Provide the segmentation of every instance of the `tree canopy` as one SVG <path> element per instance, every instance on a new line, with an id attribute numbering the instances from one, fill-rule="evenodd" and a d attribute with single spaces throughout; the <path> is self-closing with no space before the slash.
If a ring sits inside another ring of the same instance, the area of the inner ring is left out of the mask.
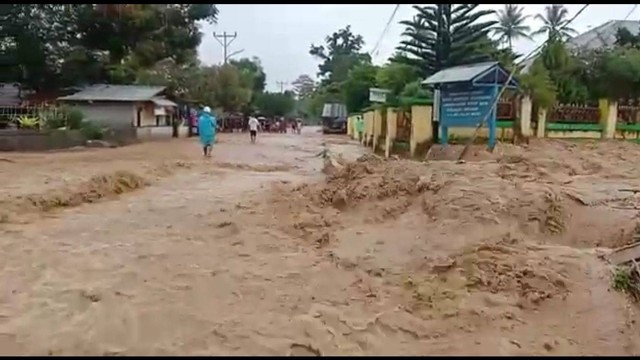
<path id="1" fill-rule="evenodd" d="M 414 66 L 422 77 L 426 77 L 443 69 L 458 65 L 489 60 L 490 58 L 486 51 L 486 46 L 490 44 L 488 36 L 493 26 L 497 21 L 490 18 L 495 13 L 490 10 L 477 10 L 478 4 L 439 4 L 424 6 L 413 6 L 417 13 L 411 20 L 400 21 L 406 27 L 403 33 L 403 39 L 397 49 L 407 55 L 403 60 L 406 64 Z"/>
<path id="2" fill-rule="evenodd" d="M 2 81 L 18 82 L 35 90 L 53 90 L 66 87 L 97 83 L 165 85 L 169 93 L 183 99 L 205 104 L 228 111 L 249 110 L 257 95 L 265 91 L 266 75 L 259 58 L 242 58 L 221 66 L 202 66 L 197 57 L 197 50 L 202 38 L 198 23 L 203 21 L 213 23 L 219 18 L 217 6 L 209 4 L 0 4 L 0 59 L 7 70 L 2 72 Z"/>
<path id="3" fill-rule="evenodd" d="M 294 93 L 287 91 L 283 93 L 276 93 L 268 92 L 262 93 L 257 97 L 256 102 L 257 111 L 266 116 L 287 116 L 292 114 L 295 108 L 295 104 Z"/>
<path id="4" fill-rule="evenodd" d="M 218 14 L 217 6 L 205 4 L 0 4 L 0 44 L 4 57 L 11 60 L 10 80 L 20 82 L 31 88 L 40 89 L 99 82 L 120 83 L 134 83 L 138 71 L 151 68 L 161 61 L 169 59 L 180 65 L 197 62 L 196 51 L 202 36 L 197 25 L 198 21 L 216 22 Z"/>
<path id="5" fill-rule="evenodd" d="M 346 80 L 349 71 L 359 63 L 369 63 L 371 60 L 369 54 L 361 52 L 365 43 L 361 35 L 356 35 L 352 33 L 350 26 L 346 27 L 335 32 L 325 38 L 325 45 L 311 45 L 309 53 L 313 56 L 321 61 L 318 74 L 323 84 L 334 83 L 338 83 Z"/>

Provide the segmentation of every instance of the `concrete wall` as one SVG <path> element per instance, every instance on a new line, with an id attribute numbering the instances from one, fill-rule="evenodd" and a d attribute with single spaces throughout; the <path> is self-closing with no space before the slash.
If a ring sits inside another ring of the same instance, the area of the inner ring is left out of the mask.
<path id="1" fill-rule="evenodd" d="M 531 122 L 532 118 L 533 107 L 530 99 L 525 97 L 520 107 L 519 120 L 520 130 L 524 136 L 533 136 L 555 138 L 579 138 L 606 139 L 611 138 L 633 140 L 640 140 L 640 125 L 617 125 L 617 103 L 604 100 L 599 101 L 601 117 L 599 124 L 585 124 L 547 123 L 547 109 L 538 109 L 537 120 L 537 128 L 533 129 Z M 381 147 L 387 157 L 389 156 L 393 148 L 397 135 L 398 114 L 396 109 L 388 108 L 383 116 L 380 110 L 366 112 L 363 116 L 365 124 L 365 131 L 366 146 Z M 415 156 L 422 151 L 421 147 L 433 141 L 433 132 L 431 122 L 433 111 L 432 105 L 414 105 L 411 110 L 411 127 L 409 143 L 411 156 Z M 514 135 L 513 123 L 499 120 L 497 128 L 497 139 L 505 141 L 511 140 Z M 449 137 L 470 138 L 473 134 L 476 128 L 460 128 L 454 127 L 449 129 Z M 488 129 L 484 127 L 478 131 L 478 136 L 482 138 L 488 138 Z"/>
<path id="2" fill-rule="evenodd" d="M 70 148 L 77 146 L 84 146 L 86 139 L 79 130 L 52 130 L 48 131 L 26 130 L 0 130 L 0 151 L 43 151 Z"/>
<path id="3" fill-rule="evenodd" d="M 138 125 L 138 112 L 140 116 L 139 126 L 156 126 L 156 117 L 154 111 L 155 107 L 153 103 L 149 102 L 139 102 L 135 103 L 129 102 L 95 102 L 91 103 L 81 102 L 74 102 L 69 104 L 83 112 L 85 119 L 101 125 L 113 128 L 118 128 L 129 127 Z"/>
<path id="4" fill-rule="evenodd" d="M 602 132 L 594 131 L 583 131 L 575 130 L 563 131 L 559 131 L 551 130 L 547 129 L 546 132 L 545 137 L 549 138 L 570 139 L 602 139 Z"/>
<path id="5" fill-rule="evenodd" d="M 134 112 L 133 116 L 134 122 L 133 121 L 134 126 L 137 126 L 137 117 L 138 109 L 140 112 L 140 126 L 157 126 L 156 118 L 154 110 L 155 110 L 155 105 L 150 102 L 144 102 L 142 103 L 138 103 L 134 104 Z M 163 123 L 159 125 L 164 125 Z"/>
<path id="6" fill-rule="evenodd" d="M 173 129 L 171 126 L 151 126 L 145 127 L 135 128 L 136 136 L 139 140 L 143 141 L 147 141 L 168 139 L 172 139 Z M 179 137 L 188 137 L 188 127 L 184 126 L 180 126 L 178 129 L 178 133 Z"/>
<path id="7" fill-rule="evenodd" d="M 420 146 L 433 140 L 433 134 L 431 121 L 432 117 L 432 106 L 412 106 L 412 111 L 410 147 L 410 152 L 411 156 L 415 156 Z"/>
<path id="8" fill-rule="evenodd" d="M 369 111 L 363 114 L 364 127 L 363 142 L 366 145 L 370 145 L 373 138 L 374 118 L 374 113 L 373 111 Z"/>
<path id="9" fill-rule="evenodd" d="M 449 127 L 449 138 L 468 138 L 472 137 L 476 129 L 474 128 Z M 502 140 L 513 139 L 513 128 L 496 128 L 496 135 L 497 139 Z M 480 138 L 489 138 L 489 133 L 488 128 L 483 127 L 478 130 L 477 136 Z"/>
<path id="10" fill-rule="evenodd" d="M 387 109 L 386 121 L 387 129 L 385 139 L 384 149 L 385 153 L 385 157 L 389 157 L 395 140 L 397 135 L 397 120 L 398 114 L 395 109 L 391 108 Z"/>
<path id="11" fill-rule="evenodd" d="M 84 114 L 84 119 L 105 126 L 114 128 L 131 127 L 134 123 L 134 105 L 129 102 L 104 102 L 82 103 L 76 103 L 70 103 L 70 105 L 79 110 Z"/>
<path id="12" fill-rule="evenodd" d="M 372 147 L 374 151 L 377 151 L 381 145 L 384 145 L 381 138 L 386 132 L 386 111 L 383 113 L 382 109 L 374 110 L 373 123 L 373 142 Z"/>

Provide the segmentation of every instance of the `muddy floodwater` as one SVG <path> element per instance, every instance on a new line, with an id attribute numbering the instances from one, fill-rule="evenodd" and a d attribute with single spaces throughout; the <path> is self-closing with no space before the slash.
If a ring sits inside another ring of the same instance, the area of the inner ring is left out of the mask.
<path id="1" fill-rule="evenodd" d="M 259 134 L 257 144 L 250 144 L 248 134 L 221 134 L 210 158 L 203 158 L 196 139 L 148 143 L 113 149 L 78 149 L 48 153 L 0 153 L 0 354 L 59 355 L 357 355 L 636 355 L 640 354 L 639 307 L 611 287 L 612 267 L 603 259 L 609 250 L 632 242 L 639 229 L 637 192 L 618 190 L 640 188 L 640 145 L 624 142 L 592 142 L 534 141 L 526 149 L 502 143 L 492 155 L 476 147 L 461 164 L 450 160 L 459 147 L 431 151 L 429 161 L 383 160 L 343 136 L 324 136 L 310 126 L 301 134 Z"/>

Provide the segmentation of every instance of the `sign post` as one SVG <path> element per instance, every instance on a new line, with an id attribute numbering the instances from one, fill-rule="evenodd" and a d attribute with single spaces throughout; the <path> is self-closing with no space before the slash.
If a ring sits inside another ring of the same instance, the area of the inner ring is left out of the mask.
<path id="1" fill-rule="evenodd" d="M 439 116 L 441 132 L 441 143 L 448 144 L 448 127 L 476 127 L 478 123 L 489 110 L 493 104 L 494 99 L 497 94 L 497 86 L 483 87 L 475 87 L 468 84 L 457 86 L 444 86 L 440 91 L 440 101 Z M 489 139 L 489 145 L 494 147 L 496 139 L 496 119 L 495 108 L 492 108 L 488 121 Z"/>
<path id="2" fill-rule="evenodd" d="M 500 93 L 499 88 L 504 87 L 517 90 L 518 84 L 498 62 L 489 62 L 456 66 L 439 71 L 422 82 L 423 85 L 434 86 L 436 96 L 434 116 L 432 123 L 440 135 L 440 143 L 448 144 L 449 127 L 478 128 L 486 119 L 489 136 L 488 140 L 490 149 L 495 146 L 497 129 L 496 110 L 497 98 Z"/>
<path id="3" fill-rule="evenodd" d="M 378 103 L 382 103 L 386 102 L 386 97 L 389 92 L 390 94 L 390 91 L 385 89 L 375 88 L 370 88 L 369 91 L 369 99 L 371 102 Z"/>

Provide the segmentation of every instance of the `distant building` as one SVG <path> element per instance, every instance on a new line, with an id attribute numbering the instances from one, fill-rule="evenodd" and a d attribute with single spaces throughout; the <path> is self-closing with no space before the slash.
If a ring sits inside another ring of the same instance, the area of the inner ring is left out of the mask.
<path id="1" fill-rule="evenodd" d="M 566 43 L 567 50 L 594 50 L 613 47 L 616 41 L 616 35 L 619 29 L 624 28 L 628 30 L 632 34 L 637 35 L 640 31 L 640 22 L 627 20 L 611 20 L 569 39 Z M 522 72 L 526 73 L 538 56 L 537 54 L 519 64 L 523 66 Z"/>
<path id="2" fill-rule="evenodd" d="M 640 32 L 640 22 L 636 21 L 620 20 L 610 20 L 599 26 L 593 28 L 568 40 L 566 45 L 570 49 L 578 49 L 593 50 L 612 47 L 615 45 L 617 31 L 623 28 L 628 30 L 631 34 L 636 35 Z"/>
<path id="3" fill-rule="evenodd" d="M 22 105 L 21 89 L 20 85 L 16 83 L 0 83 L 0 107 L 16 107 Z"/>
<path id="4" fill-rule="evenodd" d="M 178 105 L 164 96 L 165 87 L 157 86 L 117 85 L 91 85 L 74 94 L 57 98 L 59 102 L 71 105 L 83 112 L 85 119 L 113 128 L 134 127 L 170 126 Z"/>

